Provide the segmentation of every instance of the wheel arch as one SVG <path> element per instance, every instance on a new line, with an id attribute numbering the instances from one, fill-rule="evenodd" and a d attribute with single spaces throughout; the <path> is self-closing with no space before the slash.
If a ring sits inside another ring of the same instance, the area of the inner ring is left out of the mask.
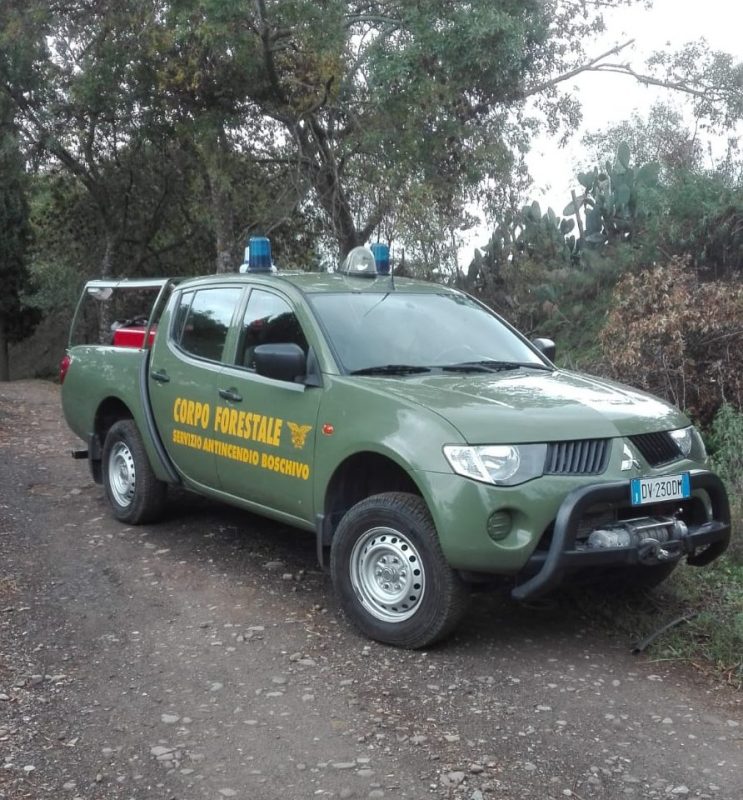
<path id="1" fill-rule="evenodd" d="M 110 428 L 118 421 L 124 419 L 135 419 L 131 410 L 120 398 L 113 396 L 109 396 L 102 401 L 96 410 L 94 421 L 94 432 L 102 445 Z"/>
<path id="2" fill-rule="evenodd" d="M 94 415 L 93 428 L 88 437 L 88 458 L 91 474 L 95 482 L 99 484 L 103 483 L 102 464 L 102 456 L 103 444 L 110 428 L 118 421 L 124 419 L 133 419 L 134 415 L 130 409 L 119 397 L 109 396 L 100 402 Z"/>
<path id="3" fill-rule="evenodd" d="M 327 483 L 322 510 L 317 519 L 317 544 L 319 563 L 324 564 L 324 548 L 329 547 L 340 520 L 351 507 L 369 496 L 386 492 L 404 492 L 419 496 L 425 500 L 424 494 L 412 476 L 403 466 L 388 455 L 369 450 L 364 450 L 348 456 L 336 467 Z"/>
<path id="4" fill-rule="evenodd" d="M 129 404 L 116 395 L 109 395 L 99 403 L 94 416 L 93 429 L 88 436 L 89 463 L 94 480 L 102 484 L 101 456 L 104 443 L 109 430 L 117 421 L 131 419 L 139 430 L 150 464 L 159 480 L 174 484 L 180 483 L 180 479 L 160 440 L 158 430 L 149 406 L 149 399 L 145 398 L 141 404 Z M 140 376 L 140 382 L 144 379 Z"/>

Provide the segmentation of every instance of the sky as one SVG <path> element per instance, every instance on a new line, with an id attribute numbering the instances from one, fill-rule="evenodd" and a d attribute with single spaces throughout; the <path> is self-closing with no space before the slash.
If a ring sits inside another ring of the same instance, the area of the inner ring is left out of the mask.
<path id="1" fill-rule="evenodd" d="M 589 54 L 597 55 L 629 39 L 637 41 L 630 51 L 623 51 L 622 60 L 629 60 L 637 71 L 642 72 L 645 58 L 654 51 L 663 49 L 678 50 L 687 42 L 704 37 L 713 49 L 724 50 L 743 60 L 743 4 L 738 0 L 655 0 L 650 10 L 638 6 L 620 9 L 606 14 L 607 33 L 587 49 Z M 527 161 L 534 181 L 530 195 L 544 205 L 551 204 L 558 215 L 569 201 L 571 188 L 580 188 L 574 173 L 577 163 L 586 156 L 580 140 L 586 131 L 594 132 L 631 117 L 635 109 L 644 117 L 654 102 L 663 99 L 673 99 L 673 93 L 654 87 L 644 87 L 628 76 L 592 73 L 586 73 L 564 84 L 581 102 L 583 109 L 583 124 L 565 148 L 560 148 L 556 141 L 543 137 L 535 141 Z"/>

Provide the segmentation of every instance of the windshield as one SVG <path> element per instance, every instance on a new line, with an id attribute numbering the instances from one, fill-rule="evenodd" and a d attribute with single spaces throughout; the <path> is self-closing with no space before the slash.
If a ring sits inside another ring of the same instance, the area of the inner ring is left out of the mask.
<path id="1" fill-rule="evenodd" d="M 448 368 L 484 371 L 500 367 L 526 365 L 544 369 L 544 363 L 531 348 L 496 317 L 466 295 L 450 292 L 416 294 L 405 292 L 365 293 L 333 293 L 313 295 L 311 301 L 344 368 L 349 372 L 407 372 L 414 374 L 424 369 Z"/>

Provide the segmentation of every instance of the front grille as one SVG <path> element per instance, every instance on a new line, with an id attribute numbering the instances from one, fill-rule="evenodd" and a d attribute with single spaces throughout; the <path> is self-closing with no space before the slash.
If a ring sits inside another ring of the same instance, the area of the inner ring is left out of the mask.
<path id="1" fill-rule="evenodd" d="M 544 474 L 565 475 L 578 475 L 599 474 L 606 469 L 609 451 L 609 439 L 590 439 L 584 440 L 548 443 Z"/>
<path id="2" fill-rule="evenodd" d="M 628 437 L 641 453 L 650 466 L 655 467 L 672 462 L 681 458 L 682 454 L 677 444 L 668 432 L 653 432 L 655 433 L 639 434 Z"/>

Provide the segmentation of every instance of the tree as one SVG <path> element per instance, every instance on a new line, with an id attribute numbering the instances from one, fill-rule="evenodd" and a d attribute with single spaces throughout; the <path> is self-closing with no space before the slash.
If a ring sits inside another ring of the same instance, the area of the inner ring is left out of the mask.
<path id="1" fill-rule="evenodd" d="M 245 101 L 261 113 L 268 136 L 264 143 L 275 159 L 295 159 L 298 183 L 308 185 L 323 211 L 340 255 L 366 241 L 386 220 L 405 236 L 405 208 L 420 209 L 420 198 L 447 229 L 441 232 L 442 239 L 466 220 L 466 204 L 487 189 L 491 203 L 499 204 L 537 123 L 525 115 L 526 98 L 539 94 L 550 125 L 577 119 L 577 105 L 558 92 L 557 85 L 584 60 L 583 42 L 603 27 L 602 10 L 625 0 L 581 3 L 580 11 L 568 0 L 454 3 L 436 0 L 425 4 L 384 0 L 328 0 L 321 4 L 307 0 L 257 0 L 253 11 L 231 1 L 192 2 L 172 7 L 182 18 L 202 10 L 201 23 L 213 34 L 216 11 L 222 33 L 226 26 L 235 33 L 231 53 L 247 78 Z M 177 35 L 183 26 L 171 25 Z"/>
<path id="2" fill-rule="evenodd" d="M 32 0 L 22 7 L 7 3 L 0 11 L 0 93 L 12 101 L 27 152 L 35 157 L 38 165 L 48 169 L 60 166 L 84 186 L 91 199 L 100 229 L 99 277 L 110 277 L 121 271 L 120 252 L 124 241 L 139 236 L 142 248 L 148 248 L 172 205 L 172 183 L 166 175 L 179 150 L 179 142 L 168 127 L 156 98 L 156 78 L 151 55 L 157 48 L 156 7 L 143 0 L 125 4 L 49 3 Z M 130 223 L 136 212 L 134 199 L 142 179 L 157 193 L 147 224 L 138 229 Z M 159 184 L 142 165 L 158 164 Z M 154 149 L 158 159 L 150 158 Z"/>
<path id="3" fill-rule="evenodd" d="M 640 267 L 676 256 L 681 258 L 705 279 L 732 279 L 743 272 L 743 182 L 736 148 L 730 142 L 725 153 L 702 158 L 704 133 L 699 130 L 703 120 L 692 121 L 691 126 L 679 111 L 664 104 L 655 104 L 646 119 L 635 113 L 630 120 L 584 137 L 584 142 L 593 149 L 600 160 L 630 143 L 629 151 L 639 164 L 646 158 L 656 159 L 636 172 L 635 181 L 639 190 L 633 212 L 642 212 L 642 231 L 633 219 L 632 231 L 641 234 L 635 238 L 635 261 Z M 643 172 L 648 172 L 652 163 L 660 164 L 659 182 L 640 187 L 638 179 Z M 577 174 L 579 181 L 593 191 L 589 172 Z M 617 182 L 609 169 L 611 160 L 605 170 L 616 195 Z M 610 206 L 615 215 L 619 204 L 615 202 Z"/>
<path id="4" fill-rule="evenodd" d="M 7 100 L 0 95 L 0 285 L 2 289 L 0 293 L 0 382 L 9 380 L 8 344 L 17 341 L 30 333 L 37 319 L 34 312 L 23 306 L 22 295 L 28 287 L 28 275 L 25 258 L 30 233 L 26 195 L 26 177 L 23 158 L 19 150 L 17 134 L 13 120 L 13 110 Z"/>
<path id="5" fill-rule="evenodd" d="M 636 163 L 658 162 L 661 167 L 660 176 L 663 180 L 680 170 L 697 170 L 702 168 L 703 144 L 698 131 L 689 127 L 680 108 L 665 102 L 656 102 L 651 107 L 646 117 L 635 111 L 629 119 L 600 131 L 590 132 L 583 136 L 582 143 L 589 151 L 591 164 L 597 163 L 602 164 L 615 157 L 620 144 L 627 143 Z"/>
<path id="6" fill-rule="evenodd" d="M 251 6 L 229 0 L 181 0 L 162 4 L 161 77 L 178 119 L 192 125 L 209 175 L 218 241 L 228 241 L 234 224 L 229 212 L 240 189 L 232 182 L 230 149 L 260 163 L 285 166 L 284 179 L 292 182 L 298 205 L 309 194 L 323 212 L 329 237 L 341 255 L 380 231 L 420 242 L 420 251 L 431 250 L 431 243 L 419 240 L 420 217 L 413 219 L 407 209 L 426 212 L 444 226 L 439 241 L 451 240 L 451 231 L 468 223 L 467 204 L 486 189 L 491 204 L 502 205 L 509 200 L 508 186 L 537 122 L 525 116 L 526 98 L 538 93 L 550 126 L 577 119 L 577 105 L 555 87 L 583 58 L 583 43 L 603 27 L 603 10 L 632 0 L 598 0 L 581 4 L 580 15 L 571 0 L 454 4 L 446 0 L 433 0 L 425 5 L 407 0 L 325 0 L 258 0 Z M 444 253 L 452 248 L 433 243 L 433 249 Z"/>
<path id="7" fill-rule="evenodd" d="M 734 111 L 735 64 L 705 50 L 705 70 L 695 70 L 690 54 L 680 61 L 654 61 L 647 77 L 620 60 L 628 42 L 593 56 L 585 50 L 604 27 L 604 11 L 640 0 L 476 0 L 467 4 L 441 0 L 254 0 L 134 0 L 126 4 L 30 1 L 0 7 L 0 88 L 17 104 L 28 153 L 36 153 L 42 166 L 60 165 L 84 185 L 93 200 L 102 230 L 101 275 L 115 274 L 122 269 L 121 243 L 141 235 L 128 218 L 142 173 L 137 166 L 160 152 L 165 176 L 168 161 L 178 162 L 185 148 L 200 163 L 209 204 L 205 220 L 213 231 L 218 271 L 235 266 L 242 236 L 258 224 L 248 201 L 266 184 L 240 185 L 236 179 L 246 173 L 271 176 L 269 194 L 283 198 L 274 211 L 280 219 L 296 221 L 310 203 L 322 211 L 327 239 L 338 254 L 381 234 L 413 249 L 428 270 L 452 256 L 454 231 L 471 223 L 468 206 L 473 200 L 495 212 L 515 205 L 514 188 L 524 177 L 523 157 L 533 133 L 545 124 L 550 132 L 568 129 L 579 119 L 579 105 L 561 86 L 582 71 L 613 71 L 684 90 L 701 102 L 705 91 Z M 155 196 L 155 207 L 170 214 L 173 208 L 172 192 Z M 710 74 L 720 77 L 725 91 L 713 91 Z M 242 229 L 235 211 L 241 206 L 249 218 Z"/>

